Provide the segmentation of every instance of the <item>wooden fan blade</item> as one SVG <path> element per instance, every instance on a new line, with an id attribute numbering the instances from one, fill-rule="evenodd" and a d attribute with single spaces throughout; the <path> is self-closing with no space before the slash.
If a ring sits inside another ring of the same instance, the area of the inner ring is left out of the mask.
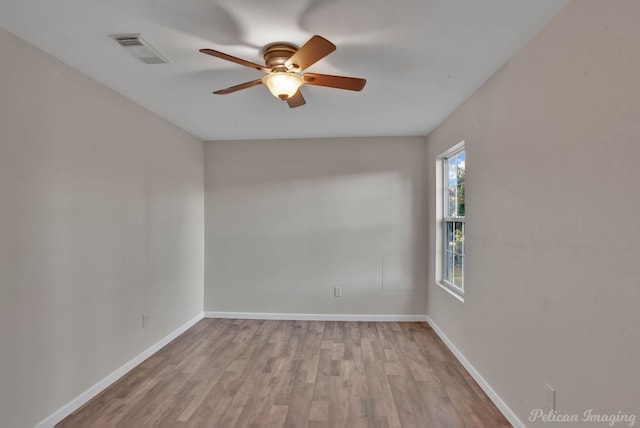
<path id="1" fill-rule="evenodd" d="M 359 91 L 363 89 L 366 83 L 365 79 L 341 76 L 337 76 L 312 73 L 306 73 L 302 76 L 305 84 L 315 85 L 355 91 Z"/>
<path id="2" fill-rule="evenodd" d="M 225 89 L 219 90 L 212 93 L 216 94 L 227 94 L 251 87 L 261 84 L 262 84 L 262 80 L 261 79 L 257 79 L 257 80 L 252 81 L 233 86 Z"/>
<path id="3" fill-rule="evenodd" d="M 285 62 L 285 67 L 298 71 L 302 71 L 329 54 L 335 50 L 336 50 L 336 46 L 326 39 L 317 35 L 315 35 L 310 39 L 294 54 Z"/>
<path id="4" fill-rule="evenodd" d="M 307 103 L 306 102 L 300 90 L 298 88 L 298 91 L 291 97 L 286 100 L 290 108 L 295 108 L 303 105 Z"/>
<path id="5" fill-rule="evenodd" d="M 230 55 L 225 53 L 210 49 L 200 49 L 200 52 L 209 55 L 230 61 L 247 67 L 262 71 L 266 73 L 270 72 L 269 69 L 261 65 L 239 58 Z"/>

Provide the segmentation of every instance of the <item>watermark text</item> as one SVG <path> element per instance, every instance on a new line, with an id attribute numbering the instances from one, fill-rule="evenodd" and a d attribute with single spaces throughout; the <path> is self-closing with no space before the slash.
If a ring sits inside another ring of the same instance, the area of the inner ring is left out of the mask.
<path id="1" fill-rule="evenodd" d="M 564 422 L 568 423 L 583 422 L 589 422 L 593 423 L 597 422 L 606 423 L 613 428 L 618 422 L 632 428 L 635 424 L 636 414 L 627 414 L 620 411 L 616 413 L 596 413 L 593 409 L 589 409 L 580 414 L 564 414 L 553 411 L 546 412 L 541 409 L 533 409 L 530 413 L 528 420 L 531 422 L 541 421 L 542 422 Z"/>

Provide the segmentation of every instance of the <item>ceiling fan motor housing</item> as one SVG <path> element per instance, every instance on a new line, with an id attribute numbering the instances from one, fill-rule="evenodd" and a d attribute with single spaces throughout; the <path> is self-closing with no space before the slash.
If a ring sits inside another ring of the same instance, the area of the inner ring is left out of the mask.
<path id="1" fill-rule="evenodd" d="M 263 56 L 267 67 L 275 70 L 273 71 L 289 71 L 285 65 L 285 62 L 294 54 L 298 51 L 298 48 L 291 44 L 277 43 L 266 46 Z M 294 64 L 291 70 L 295 70 L 300 67 Z"/>

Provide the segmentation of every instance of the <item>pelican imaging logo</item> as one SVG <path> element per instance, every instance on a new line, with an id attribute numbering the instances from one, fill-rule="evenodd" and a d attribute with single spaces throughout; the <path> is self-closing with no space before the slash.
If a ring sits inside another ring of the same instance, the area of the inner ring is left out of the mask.
<path id="1" fill-rule="evenodd" d="M 530 412 L 528 420 L 531 422 L 536 422 L 538 421 L 550 423 L 559 423 L 563 422 L 570 423 L 605 423 L 612 428 L 619 423 L 631 427 L 635 426 L 636 414 L 627 414 L 620 411 L 616 413 L 596 413 L 593 409 L 589 409 L 580 414 L 562 414 L 555 411 L 551 411 L 545 412 L 541 409 L 535 409 Z"/>

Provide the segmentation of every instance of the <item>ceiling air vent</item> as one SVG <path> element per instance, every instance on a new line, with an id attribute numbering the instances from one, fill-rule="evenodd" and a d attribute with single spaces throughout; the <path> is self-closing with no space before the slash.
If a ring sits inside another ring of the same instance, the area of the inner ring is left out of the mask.
<path id="1" fill-rule="evenodd" d="M 110 37 L 120 44 L 128 52 L 133 56 L 146 64 L 157 64 L 168 63 L 169 61 L 138 34 L 120 34 L 118 35 L 111 35 Z"/>

